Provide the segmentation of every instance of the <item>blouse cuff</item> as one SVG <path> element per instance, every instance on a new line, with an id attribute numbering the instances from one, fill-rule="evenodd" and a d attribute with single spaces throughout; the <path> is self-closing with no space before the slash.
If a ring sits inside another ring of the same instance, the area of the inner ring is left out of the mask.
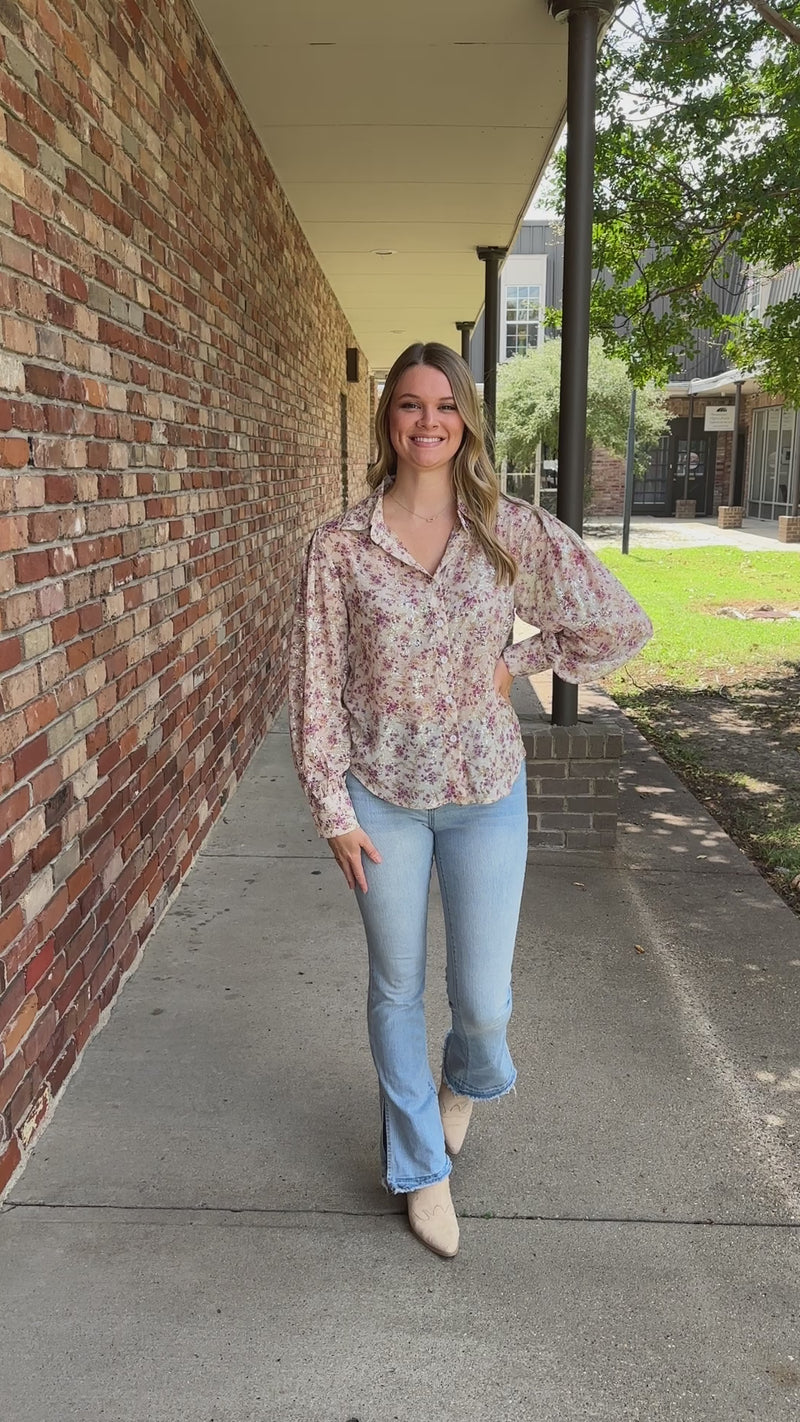
<path id="1" fill-rule="evenodd" d="M 347 833 L 359 827 L 352 802 L 343 784 L 340 788 L 330 792 L 323 797 L 318 798 L 308 792 L 314 822 L 320 836 L 327 839 Z"/>
<path id="2" fill-rule="evenodd" d="M 512 676 L 524 675 L 530 676 L 546 670 L 552 664 L 543 644 L 541 633 L 537 632 L 532 636 L 506 647 L 502 654 L 502 658 Z"/>

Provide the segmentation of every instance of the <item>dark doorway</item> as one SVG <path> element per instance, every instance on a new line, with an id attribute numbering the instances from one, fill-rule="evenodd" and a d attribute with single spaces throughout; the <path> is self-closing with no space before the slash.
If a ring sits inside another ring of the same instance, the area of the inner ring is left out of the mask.
<path id="1" fill-rule="evenodd" d="M 665 516 L 669 512 L 668 499 L 670 453 L 670 436 L 666 433 L 650 453 L 648 464 L 642 477 L 635 480 L 633 498 L 633 512 L 640 515 Z"/>
<path id="2" fill-rule="evenodd" d="M 687 418 L 676 419 L 671 422 L 670 433 L 670 469 L 671 483 L 669 512 L 674 513 L 676 500 L 686 498 L 695 500 L 697 516 L 711 513 L 713 505 L 714 478 L 716 455 L 716 432 L 705 432 L 703 425 L 703 412 L 692 420 L 692 427 L 690 436 Z"/>
<path id="3" fill-rule="evenodd" d="M 670 421 L 669 430 L 652 450 L 644 476 L 636 481 L 634 488 L 633 510 L 636 514 L 656 516 L 674 515 L 676 499 L 687 497 L 695 500 L 697 515 L 704 515 L 713 512 L 714 482 L 716 454 L 716 433 L 704 431 L 702 413 L 692 420 L 691 444 L 688 438 L 688 419 L 684 417 Z M 688 491 L 684 494 L 688 461 Z"/>

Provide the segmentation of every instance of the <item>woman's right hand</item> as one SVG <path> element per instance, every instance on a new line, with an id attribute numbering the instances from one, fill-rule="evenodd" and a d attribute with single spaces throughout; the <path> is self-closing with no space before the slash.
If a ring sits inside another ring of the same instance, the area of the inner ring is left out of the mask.
<path id="1" fill-rule="evenodd" d="M 331 850 L 351 889 L 357 886 L 366 894 L 367 884 L 362 861 L 362 852 L 366 854 L 371 861 L 377 864 L 383 862 L 380 855 L 365 832 L 358 827 L 350 832 L 327 839 Z"/>

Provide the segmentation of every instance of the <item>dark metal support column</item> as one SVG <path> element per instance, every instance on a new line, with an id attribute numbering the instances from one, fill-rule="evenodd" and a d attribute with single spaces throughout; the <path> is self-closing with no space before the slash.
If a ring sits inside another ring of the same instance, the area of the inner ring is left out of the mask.
<path id="1" fill-rule="evenodd" d="M 634 385 L 631 392 L 629 423 L 627 439 L 625 487 L 624 496 L 622 546 L 622 553 L 628 556 L 629 552 L 630 529 L 634 490 L 635 456 L 636 389 Z"/>
<path id="2" fill-rule="evenodd" d="M 793 437 L 792 463 L 793 467 L 792 478 L 792 486 L 789 492 L 787 511 L 790 516 L 797 517 L 800 513 L 800 411 L 796 411 L 795 415 Z"/>
<path id="3" fill-rule="evenodd" d="M 583 526 L 583 494 L 586 448 L 586 412 L 588 379 L 589 311 L 592 271 L 592 231 L 594 176 L 596 60 L 600 22 L 613 12 L 613 0 L 549 0 L 550 14 L 569 23 L 567 112 L 567 138 L 564 227 L 564 281 L 558 463 L 557 516 L 580 534 Z M 578 688 L 554 675 L 552 721 L 559 726 L 575 725 L 578 715 Z"/>
<path id="4" fill-rule="evenodd" d="M 485 263 L 484 345 L 483 395 L 485 420 L 490 435 L 493 441 L 496 425 L 496 380 L 499 349 L 499 265 L 506 255 L 508 249 L 500 247 L 477 247 L 478 258 Z"/>
<path id="5" fill-rule="evenodd" d="M 470 365 L 470 346 L 471 334 L 474 328 L 475 321 L 458 321 L 454 323 L 461 336 L 461 357 Z"/>
<path id="6" fill-rule="evenodd" d="M 683 490 L 683 499 L 688 501 L 689 493 L 689 483 L 691 462 L 692 437 L 694 414 L 694 395 L 691 389 L 691 380 L 688 401 L 687 430 L 687 436 Z"/>
<path id="7" fill-rule="evenodd" d="M 742 381 L 738 380 L 735 384 L 735 394 L 732 449 L 728 504 L 732 507 L 735 503 L 737 482 L 739 470 L 739 431 L 741 407 Z"/>

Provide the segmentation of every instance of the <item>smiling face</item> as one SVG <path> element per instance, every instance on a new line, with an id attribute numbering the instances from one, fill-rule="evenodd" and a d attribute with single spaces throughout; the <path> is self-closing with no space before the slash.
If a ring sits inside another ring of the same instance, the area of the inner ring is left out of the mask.
<path id="1" fill-rule="evenodd" d="M 461 444 L 465 426 L 456 406 L 449 380 L 443 372 L 432 366 L 414 365 L 404 371 L 395 387 L 389 413 L 389 435 L 397 457 L 397 474 L 405 468 L 408 472 L 419 473 L 450 467 Z"/>

